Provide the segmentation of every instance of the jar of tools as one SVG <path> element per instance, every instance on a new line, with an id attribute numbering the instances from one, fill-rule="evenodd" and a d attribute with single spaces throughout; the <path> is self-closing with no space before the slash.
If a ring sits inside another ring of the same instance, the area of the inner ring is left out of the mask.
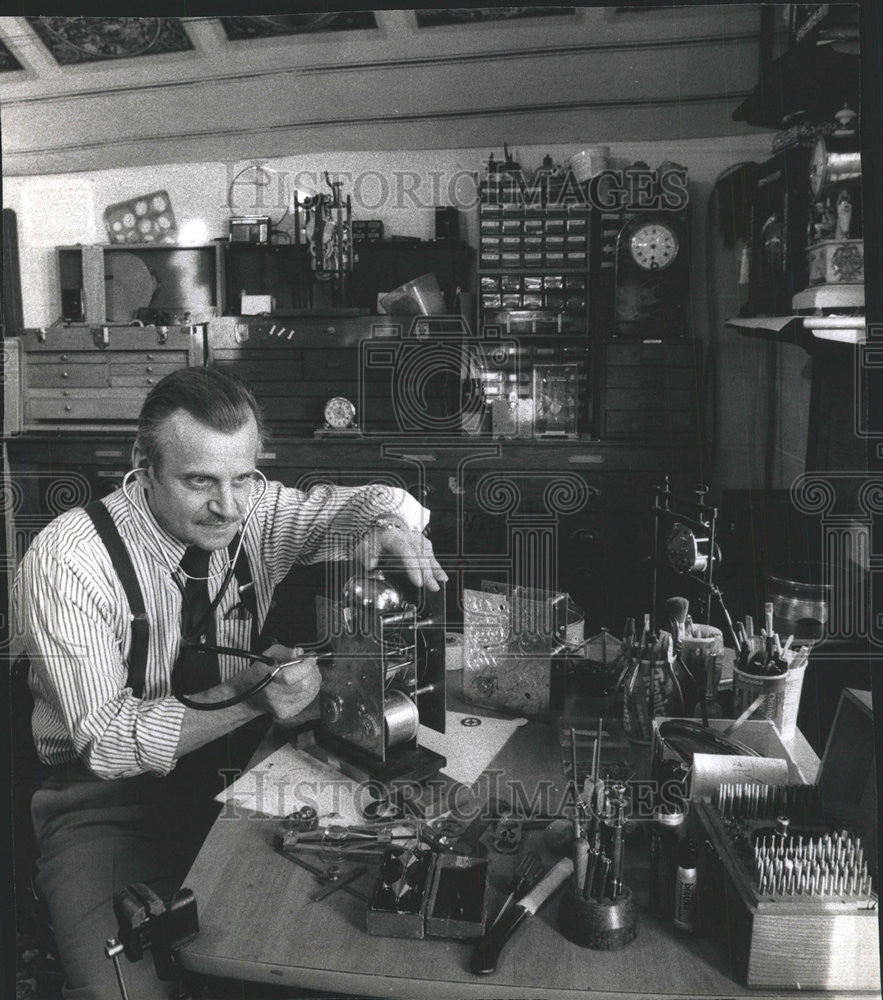
<path id="1" fill-rule="evenodd" d="M 651 635 L 649 615 L 645 615 L 643 633 L 639 642 L 634 643 L 634 626 L 626 630 L 623 642 L 623 658 L 626 665 L 622 674 L 620 698 L 623 728 L 630 741 L 648 745 L 652 742 L 654 718 L 682 716 L 685 711 L 684 696 L 673 665 L 674 657 L 671 633 L 663 631 Z"/>

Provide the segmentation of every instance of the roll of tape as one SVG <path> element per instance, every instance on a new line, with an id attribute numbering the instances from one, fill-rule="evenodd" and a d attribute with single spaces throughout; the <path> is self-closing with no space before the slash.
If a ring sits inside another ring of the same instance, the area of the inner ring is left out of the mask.
<path id="1" fill-rule="evenodd" d="M 445 635 L 446 645 L 446 660 L 445 662 L 446 670 L 459 670 L 463 668 L 464 664 L 464 639 L 462 634 L 458 633 L 447 632 Z"/>

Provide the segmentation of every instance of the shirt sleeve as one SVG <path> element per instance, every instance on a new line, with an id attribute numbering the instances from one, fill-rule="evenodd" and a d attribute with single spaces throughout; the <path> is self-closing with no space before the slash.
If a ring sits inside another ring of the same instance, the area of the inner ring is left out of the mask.
<path id="1" fill-rule="evenodd" d="M 185 707 L 170 696 L 148 701 L 135 697 L 126 685 L 127 667 L 108 599 L 94 580 L 89 580 L 83 569 L 42 548 L 30 551 L 23 561 L 18 582 L 17 611 L 22 621 L 26 648 L 31 660 L 38 705 L 42 697 L 63 725 L 80 761 L 99 778 L 110 779 L 146 773 L 165 774 L 173 769 Z"/>
<path id="2" fill-rule="evenodd" d="M 329 561 L 338 561 L 350 558 L 358 541 L 374 521 L 384 515 L 394 515 L 414 530 L 422 531 L 428 525 L 430 512 L 404 489 L 383 484 L 373 484 L 357 487 L 343 487 L 332 484 L 317 485 L 307 492 L 270 482 L 263 506 L 263 528 L 262 549 L 264 560 L 275 583 L 281 580 L 293 565 Z"/>

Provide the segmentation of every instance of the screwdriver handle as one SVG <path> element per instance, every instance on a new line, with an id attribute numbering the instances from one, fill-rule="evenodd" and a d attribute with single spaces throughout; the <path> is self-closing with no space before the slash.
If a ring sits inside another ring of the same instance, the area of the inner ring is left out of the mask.
<path id="1" fill-rule="evenodd" d="M 490 974 L 495 971 L 503 947 L 521 924 L 529 915 L 528 911 L 521 907 L 515 907 L 490 929 L 486 936 L 479 940 L 473 952 L 470 962 L 470 968 L 473 974 L 484 975 Z"/>

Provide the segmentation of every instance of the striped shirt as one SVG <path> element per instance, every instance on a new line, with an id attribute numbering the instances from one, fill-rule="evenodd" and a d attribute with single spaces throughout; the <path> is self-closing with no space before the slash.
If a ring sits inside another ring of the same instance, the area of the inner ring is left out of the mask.
<path id="1" fill-rule="evenodd" d="M 143 596 L 150 628 L 143 696 L 135 697 L 127 683 L 127 654 L 131 640 L 131 617 L 125 592 L 104 545 L 84 509 L 74 509 L 58 517 L 39 534 L 24 557 L 15 581 L 15 607 L 32 665 L 30 679 L 35 702 L 32 726 L 38 757 L 50 766 L 78 759 L 99 778 L 125 777 L 147 772 L 163 775 L 172 771 L 185 707 L 170 693 L 171 670 L 179 651 L 182 596 L 169 571 L 177 568 L 187 546 L 160 528 L 137 485 L 129 489 L 136 511 L 120 489 L 104 500 L 131 558 Z M 259 621 L 264 622 L 275 587 L 295 564 L 347 559 L 366 528 L 382 513 L 397 512 L 411 527 L 423 529 L 429 514 L 405 491 L 387 486 L 342 487 L 324 484 L 305 492 L 271 482 L 246 530 L 243 544 L 253 576 Z M 235 578 L 216 611 L 217 645 L 249 649 L 252 621 L 240 603 Z M 224 549 L 211 553 L 209 595 L 214 598 L 222 581 L 228 552 Z M 224 681 L 248 665 L 244 658 L 219 656 L 220 678 Z"/>

